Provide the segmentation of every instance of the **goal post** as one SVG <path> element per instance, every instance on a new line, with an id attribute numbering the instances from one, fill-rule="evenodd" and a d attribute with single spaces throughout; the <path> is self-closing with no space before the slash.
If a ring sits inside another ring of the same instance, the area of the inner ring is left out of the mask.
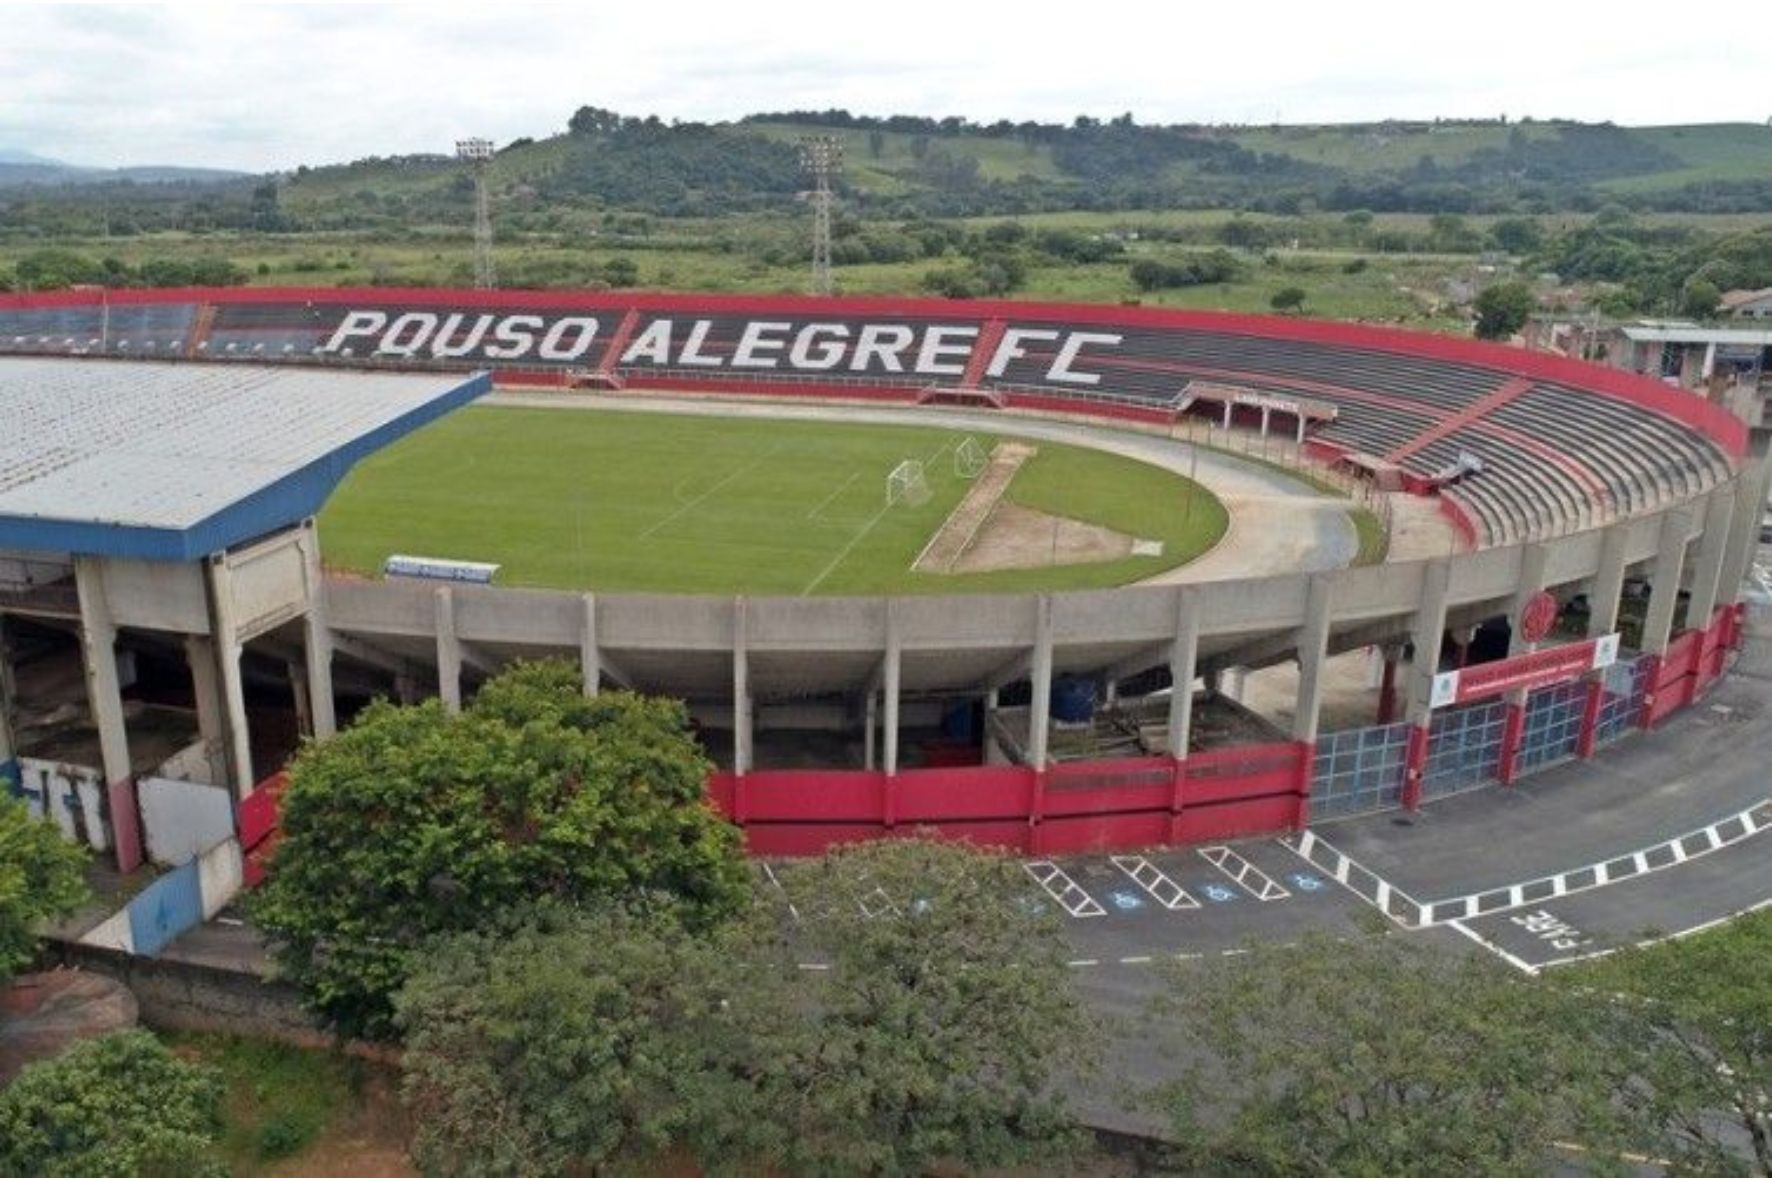
<path id="1" fill-rule="evenodd" d="M 983 448 L 975 438 L 968 436 L 957 447 L 954 454 L 954 468 L 956 476 L 964 480 L 971 480 L 981 474 L 988 465 L 989 460 Z"/>
<path id="2" fill-rule="evenodd" d="M 896 465 L 888 474 L 886 484 L 886 498 L 888 506 L 904 505 L 913 507 L 927 502 L 932 494 L 922 460 L 908 459 Z"/>

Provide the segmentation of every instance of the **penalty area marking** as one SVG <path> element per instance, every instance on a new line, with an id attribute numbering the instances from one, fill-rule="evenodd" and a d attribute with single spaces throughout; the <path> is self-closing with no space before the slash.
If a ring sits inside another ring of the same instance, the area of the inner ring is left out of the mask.
<path id="1" fill-rule="evenodd" d="M 800 593 L 801 597 L 810 595 L 833 573 L 855 548 L 891 510 L 895 506 L 888 502 L 858 529 L 824 568 L 807 583 Z M 950 440 L 937 449 L 925 462 L 926 466 L 934 464 L 942 455 L 952 449 L 954 443 Z"/>
<path id="2" fill-rule="evenodd" d="M 698 506 L 723 487 L 754 469 L 775 455 L 781 444 L 776 444 L 752 461 L 739 467 L 691 500 L 681 503 L 677 509 L 639 534 L 641 540 L 647 539 Z"/>

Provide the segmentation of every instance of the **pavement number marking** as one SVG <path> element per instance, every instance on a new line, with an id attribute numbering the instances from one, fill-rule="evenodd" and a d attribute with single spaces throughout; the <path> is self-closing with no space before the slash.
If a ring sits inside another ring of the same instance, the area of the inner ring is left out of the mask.
<path id="1" fill-rule="evenodd" d="M 1083 889 L 1061 868 L 1052 861 L 1023 862 L 1025 871 L 1073 918 L 1101 917 L 1107 913 L 1104 907 Z"/>
<path id="2" fill-rule="evenodd" d="M 1196 850 L 1201 856 L 1245 891 L 1261 902 L 1277 901 L 1290 897 L 1290 892 L 1234 850 L 1226 846 L 1213 846 Z"/>
<path id="3" fill-rule="evenodd" d="M 1201 903 L 1159 868 L 1141 856 L 1111 856 L 1110 861 L 1167 910 L 1198 909 Z"/>
<path id="4" fill-rule="evenodd" d="M 1530 913 L 1510 916 L 1510 922 L 1559 951 L 1573 951 L 1593 944 L 1592 938 L 1584 935 L 1579 929 L 1559 918 L 1549 911 L 1541 909 Z"/>

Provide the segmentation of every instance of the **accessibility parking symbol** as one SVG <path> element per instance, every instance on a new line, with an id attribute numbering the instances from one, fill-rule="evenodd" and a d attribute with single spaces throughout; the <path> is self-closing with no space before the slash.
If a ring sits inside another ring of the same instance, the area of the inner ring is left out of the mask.
<path id="1" fill-rule="evenodd" d="M 1306 873 L 1294 873 L 1288 876 L 1293 885 L 1301 891 L 1306 892 L 1313 892 L 1321 890 L 1323 886 L 1322 880 L 1313 875 Z"/>
<path id="2" fill-rule="evenodd" d="M 1209 900 L 1216 903 L 1222 903 L 1234 901 L 1238 895 L 1229 887 L 1215 883 L 1211 883 L 1204 886 L 1202 891 Z"/>
<path id="3" fill-rule="evenodd" d="M 1116 909 L 1123 911 L 1132 911 L 1142 908 L 1145 904 L 1143 899 L 1130 891 L 1115 890 L 1109 892 L 1109 899 Z"/>

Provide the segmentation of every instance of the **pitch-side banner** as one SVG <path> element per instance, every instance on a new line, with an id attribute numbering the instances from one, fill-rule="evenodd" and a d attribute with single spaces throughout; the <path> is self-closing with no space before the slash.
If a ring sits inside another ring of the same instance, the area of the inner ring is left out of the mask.
<path id="1" fill-rule="evenodd" d="M 1606 668 L 1617 662 L 1620 638 L 1617 632 L 1601 637 L 1540 649 L 1514 657 L 1435 675 L 1429 706 L 1439 708 L 1542 687 L 1574 679 L 1592 671 Z"/>

